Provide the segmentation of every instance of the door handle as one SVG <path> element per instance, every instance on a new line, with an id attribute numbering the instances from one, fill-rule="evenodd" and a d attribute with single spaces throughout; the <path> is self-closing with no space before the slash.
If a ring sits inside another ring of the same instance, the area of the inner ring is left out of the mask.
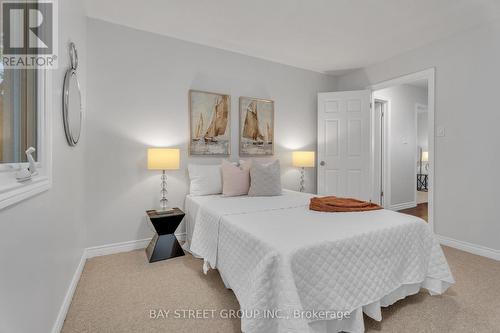
<path id="1" fill-rule="evenodd" d="M 325 166 L 326 165 L 325 161 L 321 161 L 320 164 L 320 166 Z"/>

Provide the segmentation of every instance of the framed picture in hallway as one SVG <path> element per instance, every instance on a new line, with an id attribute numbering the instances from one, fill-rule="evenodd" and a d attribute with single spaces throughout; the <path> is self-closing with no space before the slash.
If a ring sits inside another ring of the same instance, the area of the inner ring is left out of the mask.
<path id="1" fill-rule="evenodd" d="M 240 156 L 269 156 L 274 154 L 274 102 L 270 100 L 259 99 L 247 97 L 240 97 L 239 102 L 239 150 Z"/>
<path id="2" fill-rule="evenodd" d="M 195 156 L 225 156 L 230 155 L 230 95 L 193 90 L 189 90 L 190 139 L 189 154 Z"/>

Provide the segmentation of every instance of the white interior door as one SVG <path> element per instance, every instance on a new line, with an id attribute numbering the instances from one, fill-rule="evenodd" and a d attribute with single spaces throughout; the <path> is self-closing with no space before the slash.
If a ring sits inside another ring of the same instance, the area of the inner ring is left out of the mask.
<path id="1" fill-rule="evenodd" d="M 318 94 L 318 193 L 322 195 L 332 195 L 357 198 L 363 200 L 370 200 L 371 187 L 370 178 L 370 112 L 371 90 L 324 93 Z"/>

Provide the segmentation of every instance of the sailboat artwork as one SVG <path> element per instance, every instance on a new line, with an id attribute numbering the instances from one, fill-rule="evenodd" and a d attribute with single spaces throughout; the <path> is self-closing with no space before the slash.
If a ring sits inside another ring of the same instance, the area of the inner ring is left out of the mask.
<path id="1" fill-rule="evenodd" d="M 189 99 L 191 126 L 190 155 L 209 155 L 207 156 L 220 155 L 224 156 L 230 154 L 230 123 L 229 119 L 230 101 L 230 96 L 221 94 L 200 91 L 190 90 L 189 95 Z"/>
<path id="2" fill-rule="evenodd" d="M 273 155 L 274 151 L 274 102 L 269 100 L 265 100 L 246 97 L 240 97 L 240 156 L 266 156 Z"/>
<path id="3" fill-rule="evenodd" d="M 200 117 L 196 126 L 196 131 L 194 136 L 192 140 L 194 141 L 198 141 L 201 139 L 203 132 L 204 125 L 203 114 L 200 114 Z"/>

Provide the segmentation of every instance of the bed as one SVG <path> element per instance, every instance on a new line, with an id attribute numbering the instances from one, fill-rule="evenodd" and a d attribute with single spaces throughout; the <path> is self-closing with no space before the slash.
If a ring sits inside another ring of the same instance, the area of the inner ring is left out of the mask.
<path id="1" fill-rule="evenodd" d="M 415 217 L 387 210 L 347 213 L 326 213 L 308 210 L 308 204 L 312 195 L 284 190 L 283 195 L 272 197 L 225 197 L 218 195 L 185 198 L 187 238 L 185 249 L 204 260 L 203 270 L 218 269 L 226 287 L 232 289 L 240 304 L 241 328 L 244 333 L 263 332 L 364 332 L 363 313 L 376 320 L 381 321 L 381 309 L 424 288 L 432 295 L 442 294 L 454 281 L 441 248 L 426 222 Z"/>

